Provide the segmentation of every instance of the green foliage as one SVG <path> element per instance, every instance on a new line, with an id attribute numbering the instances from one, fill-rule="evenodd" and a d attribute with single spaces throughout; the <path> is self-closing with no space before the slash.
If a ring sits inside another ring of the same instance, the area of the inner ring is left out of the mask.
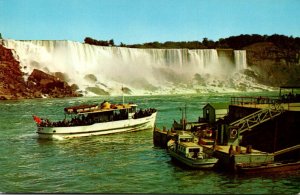
<path id="1" fill-rule="evenodd" d="M 154 42 L 147 43 L 141 44 L 127 45 L 123 45 L 123 46 L 135 48 L 154 48 L 177 49 L 182 48 L 193 49 L 215 49 L 220 48 L 225 49 L 229 48 L 236 49 L 241 49 L 252 44 L 262 42 L 272 42 L 278 47 L 282 49 L 300 49 L 300 38 L 298 37 L 294 38 L 283 35 L 279 35 L 275 34 L 270 36 L 266 35 L 257 35 L 259 34 L 245 35 L 242 34 L 238 36 L 231 36 L 227 38 L 221 38 L 217 41 L 212 41 L 207 38 L 203 38 L 202 42 L 198 41 L 184 42 L 176 42 L 168 41 L 164 43 Z"/>
<path id="2" fill-rule="evenodd" d="M 85 43 L 88 44 L 92 45 L 105 46 L 114 46 L 114 42 L 113 39 L 109 40 L 110 41 L 98 40 L 88 37 L 87 36 L 84 40 Z"/>
<path id="3" fill-rule="evenodd" d="M 282 49 L 300 49 L 300 38 L 298 37 L 296 38 L 290 37 L 283 35 L 274 34 L 270 36 L 266 35 L 260 35 L 256 34 L 248 35 L 242 35 L 244 34 L 237 36 L 232 36 L 228 38 L 222 39 L 219 40 L 219 44 L 223 49 L 226 44 L 229 48 L 238 49 L 243 49 L 243 47 L 245 47 L 255 43 L 266 42 L 271 42 L 275 44 L 278 47 Z"/>
<path id="4" fill-rule="evenodd" d="M 225 49 L 229 48 L 234 49 L 242 49 L 245 47 L 255 43 L 266 42 L 272 42 L 278 47 L 282 49 L 287 49 L 300 50 L 300 37 L 293 38 L 292 36 L 288 37 L 289 36 L 275 34 L 271 35 L 267 35 L 251 34 L 253 35 L 246 34 L 242 34 L 238 36 L 231 36 L 227 38 L 221 38 L 217 41 L 210 40 L 207 38 L 203 38 L 202 42 L 200 41 L 183 41 L 179 42 L 169 41 L 162 43 L 156 41 L 154 42 L 150 42 L 141 44 L 137 44 L 127 45 L 121 42 L 119 46 L 121 47 L 136 48 L 146 48 L 169 49 L 180 49 L 184 48 L 189 49 L 218 49 L 216 48 Z M 113 38 L 108 41 L 96 40 L 86 36 L 84 42 L 88 44 L 104 46 L 115 46 Z"/>
<path id="5" fill-rule="evenodd" d="M 156 42 L 152 42 L 141 44 L 126 45 L 128 46 L 126 47 L 135 48 L 152 48 L 169 49 L 178 49 L 182 48 L 191 49 L 202 49 L 206 48 L 202 43 L 198 41 L 184 42 L 176 42 L 169 41 L 162 43 Z"/>

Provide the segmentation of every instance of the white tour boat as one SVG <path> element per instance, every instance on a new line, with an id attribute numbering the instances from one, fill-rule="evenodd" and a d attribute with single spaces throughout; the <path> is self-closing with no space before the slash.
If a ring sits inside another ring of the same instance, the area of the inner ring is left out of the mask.
<path id="1" fill-rule="evenodd" d="M 154 128 L 157 111 L 151 108 L 137 111 L 137 105 L 132 103 L 126 104 L 111 104 L 105 100 L 101 105 L 81 105 L 64 108 L 65 114 L 73 117 L 67 121 L 66 117 L 63 121 L 51 122 L 47 119 L 43 119 L 34 115 L 33 118 L 37 125 L 37 132 L 40 138 L 55 139 L 60 139 L 77 137 L 110 134 L 115 133 L 136 131 Z"/>
<path id="2" fill-rule="evenodd" d="M 177 134 L 176 137 L 175 141 L 171 139 L 168 143 L 168 149 L 169 153 L 172 158 L 173 159 L 177 160 L 186 165 L 192 168 L 198 168 L 202 169 L 211 168 L 217 163 L 218 159 L 211 156 L 210 155 L 203 152 L 203 148 L 202 146 L 198 144 L 198 139 L 191 134 L 190 134 L 183 131 Z"/>

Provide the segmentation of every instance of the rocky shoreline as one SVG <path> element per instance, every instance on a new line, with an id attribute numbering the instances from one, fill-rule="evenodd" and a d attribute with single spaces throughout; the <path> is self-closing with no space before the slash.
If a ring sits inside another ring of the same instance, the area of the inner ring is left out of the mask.
<path id="1" fill-rule="evenodd" d="M 28 78 L 26 82 L 24 79 L 23 74 L 20 69 L 20 63 L 15 59 L 11 50 L 6 48 L 0 44 L 0 100 L 13 100 L 24 99 L 41 98 L 45 97 L 52 98 L 75 97 L 82 96 L 76 92 L 76 86 L 69 86 L 69 84 L 60 78 L 46 73 L 35 68 Z"/>

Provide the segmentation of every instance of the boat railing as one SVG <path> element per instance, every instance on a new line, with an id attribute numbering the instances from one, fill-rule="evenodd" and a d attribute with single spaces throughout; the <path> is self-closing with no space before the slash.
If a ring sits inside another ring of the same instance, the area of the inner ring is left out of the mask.
<path id="1" fill-rule="evenodd" d="M 279 102 L 280 102 L 280 100 L 277 96 L 275 97 L 266 97 L 258 96 L 260 97 L 246 96 L 234 97 L 236 96 L 232 97 L 231 98 L 231 105 L 237 105 L 242 106 L 253 105 L 255 107 L 260 104 L 275 104 Z"/>
<path id="2" fill-rule="evenodd" d="M 69 119 L 71 120 L 64 119 L 64 120 L 52 122 L 48 119 L 42 119 L 41 123 L 38 125 L 41 127 L 65 127 L 80 126 L 91 125 L 95 123 L 101 123 L 106 122 L 123 120 L 128 119 L 128 116 L 123 113 L 114 113 L 113 115 L 109 115 L 107 118 L 103 118 L 97 117 L 95 118 L 90 116 L 90 115 L 78 117 L 79 116 Z M 141 109 L 140 111 L 136 112 L 134 116 L 133 117 L 134 119 L 141 118 L 149 116 L 151 116 L 152 113 L 156 112 L 156 109 L 152 108 L 148 108 L 150 109 L 143 110 Z"/>
<path id="3" fill-rule="evenodd" d="M 277 96 L 263 97 L 262 96 L 256 97 L 248 96 L 242 97 L 244 96 L 240 97 L 231 97 L 231 105 L 236 105 L 244 107 L 265 108 L 266 108 L 266 104 L 269 108 L 274 109 L 274 107 L 281 107 L 285 109 L 283 110 L 295 110 L 299 111 L 300 109 L 300 100 L 298 96 L 290 96 L 295 98 L 286 98 Z M 278 110 L 278 109 L 279 108 L 275 109 Z"/>
<path id="4" fill-rule="evenodd" d="M 155 108 L 149 108 L 145 110 L 141 109 L 138 111 L 134 113 L 133 118 L 136 119 L 145 117 L 150 116 L 157 111 L 156 110 Z"/>

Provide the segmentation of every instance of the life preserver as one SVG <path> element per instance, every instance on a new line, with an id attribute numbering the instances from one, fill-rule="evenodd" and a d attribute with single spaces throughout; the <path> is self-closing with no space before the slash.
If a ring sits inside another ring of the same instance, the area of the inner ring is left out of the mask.
<path id="1" fill-rule="evenodd" d="M 237 130 L 236 129 L 232 129 L 230 133 L 230 137 L 232 138 L 236 138 L 237 134 Z"/>

